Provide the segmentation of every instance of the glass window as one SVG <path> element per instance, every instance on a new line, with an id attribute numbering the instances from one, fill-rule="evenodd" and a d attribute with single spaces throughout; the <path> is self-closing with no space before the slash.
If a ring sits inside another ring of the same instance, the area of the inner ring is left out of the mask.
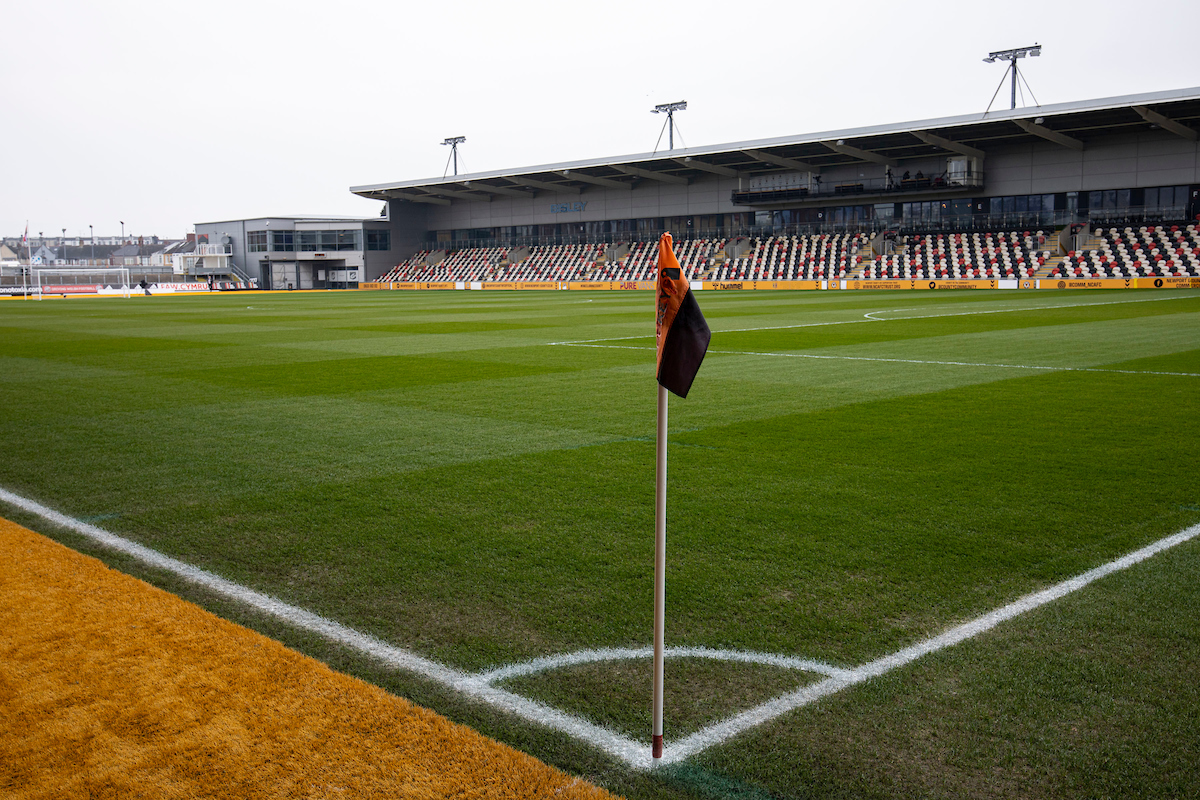
<path id="1" fill-rule="evenodd" d="M 271 250 L 274 252 L 290 252 L 294 251 L 294 233 L 291 231 L 273 231 L 271 234 Z"/>
<path id="2" fill-rule="evenodd" d="M 1016 196 L 1013 198 L 1014 204 L 1013 212 L 1020 213 L 1024 213 L 1030 210 L 1029 205 L 1029 196 Z"/>
<path id="3" fill-rule="evenodd" d="M 247 233 L 247 252 L 266 252 L 268 248 L 268 236 L 267 231 L 252 231 Z"/>
<path id="4" fill-rule="evenodd" d="M 386 230 L 367 230 L 367 250 L 372 251 L 387 251 L 391 249 L 390 244 L 390 231 Z"/>
<path id="5" fill-rule="evenodd" d="M 1117 204 L 1116 199 L 1116 190 L 1107 190 L 1103 192 L 1104 197 L 1103 202 L 1103 208 L 1108 209 L 1115 208 Z"/>
<path id="6" fill-rule="evenodd" d="M 1116 207 L 1121 208 L 1128 208 L 1131 204 L 1131 193 L 1129 189 L 1124 189 L 1116 191 Z"/>
<path id="7" fill-rule="evenodd" d="M 297 244 L 300 251 L 310 252 L 318 250 L 318 241 L 317 232 L 313 231 L 301 231 L 297 233 Z"/>

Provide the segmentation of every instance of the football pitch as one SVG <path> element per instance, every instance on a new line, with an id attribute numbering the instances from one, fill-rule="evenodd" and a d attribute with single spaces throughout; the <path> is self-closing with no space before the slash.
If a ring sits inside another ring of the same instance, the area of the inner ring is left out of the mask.
<path id="1" fill-rule="evenodd" d="M 714 338 L 687 400 L 671 397 L 667 555 L 666 764 L 649 769 L 652 606 L 655 394 L 653 295 L 643 292 L 354 292 L 0 302 L 0 488 L 288 605 L 290 617 L 135 557 L 7 501 L 0 514 L 620 794 L 638 798 L 1195 797 L 1200 760 L 1200 540 L 1191 537 L 985 626 L 986 616 L 1200 524 L 1200 291 L 1176 291 L 699 292 Z M 390 660 L 304 623 L 301 610 L 389 648 Z"/>

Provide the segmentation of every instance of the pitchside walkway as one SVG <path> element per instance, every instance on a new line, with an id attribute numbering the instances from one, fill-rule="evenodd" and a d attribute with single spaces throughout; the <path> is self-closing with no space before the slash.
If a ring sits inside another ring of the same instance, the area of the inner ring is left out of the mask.
<path id="1" fill-rule="evenodd" d="M 332 671 L 327 666 L 10 522 L 0 519 L 0 742 L 0 794 L 7 798 L 80 798 L 100 796 L 176 798 L 363 797 L 606 798 L 608 793 L 364 682 Z"/>

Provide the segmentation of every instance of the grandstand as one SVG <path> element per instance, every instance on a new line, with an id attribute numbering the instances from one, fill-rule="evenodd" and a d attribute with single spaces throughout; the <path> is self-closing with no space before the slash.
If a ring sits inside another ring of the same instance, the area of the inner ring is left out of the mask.
<path id="1" fill-rule="evenodd" d="M 385 215 L 367 220 L 279 217 L 197 224 L 197 232 L 229 237 L 234 264 L 267 288 L 356 287 L 361 282 L 446 284 L 620 282 L 633 286 L 653 276 L 655 252 L 650 246 L 664 230 L 674 234 L 681 261 L 693 279 L 712 281 L 1001 280 L 1118 275 L 1196 277 L 1194 226 L 1200 205 L 1200 87 L 1161 92 L 520 168 L 350 187 L 354 194 L 386 202 Z"/>
<path id="2" fill-rule="evenodd" d="M 1046 277 L 1197 276 L 1194 223 L 1200 210 L 1200 87 L 1031 108 L 472 174 L 352 187 L 354 194 L 387 201 L 395 259 L 385 267 L 365 269 L 369 281 L 639 281 L 652 275 L 654 254 L 646 245 L 666 229 L 674 234 L 682 262 L 693 279 L 720 281 L 800 281 L 916 279 L 1025 279 Z"/>

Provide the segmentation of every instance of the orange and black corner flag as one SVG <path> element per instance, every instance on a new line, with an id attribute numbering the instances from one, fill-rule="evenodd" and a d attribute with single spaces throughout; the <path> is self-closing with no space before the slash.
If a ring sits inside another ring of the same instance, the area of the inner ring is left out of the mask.
<path id="1" fill-rule="evenodd" d="M 660 239 L 659 248 L 657 290 L 657 379 L 659 384 L 676 395 L 685 398 L 704 358 L 711 338 L 711 332 L 690 289 L 690 284 L 673 252 L 671 235 L 665 232 Z"/>

